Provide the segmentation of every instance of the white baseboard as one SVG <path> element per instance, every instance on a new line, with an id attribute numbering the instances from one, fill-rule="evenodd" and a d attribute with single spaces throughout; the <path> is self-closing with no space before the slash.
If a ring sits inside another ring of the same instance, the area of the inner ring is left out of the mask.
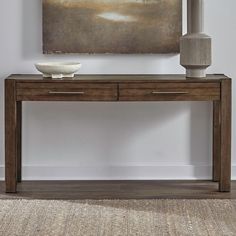
<path id="1" fill-rule="evenodd" d="M 175 179 L 184 180 L 211 179 L 212 174 L 212 167 L 207 165 L 202 165 L 198 166 L 194 165 L 168 166 L 153 165 L 151 166 L 63 166 L 23 166 L 23 179 L 26 180 L 128 180 L 171 180 L 169 179 L 177 180 Z M 0 166 L 0 180 L 4 180 L 4 166 Z M 232 179 L 236 180 L 236 165 L 233 165 L 232 170 Z"/>

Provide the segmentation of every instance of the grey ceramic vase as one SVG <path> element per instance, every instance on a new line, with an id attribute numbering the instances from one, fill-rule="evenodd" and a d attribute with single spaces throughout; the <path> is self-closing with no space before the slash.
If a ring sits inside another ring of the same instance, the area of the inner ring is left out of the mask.
<path id="1" fill-rule="evenodd" d="M 212 61 L 211 56 L 212 52 L 211 51 L 211 37 L 203 33 L 204 29 L 204 22 L 203 18 L 204 10 L 204 0 L 187 0 L 188 8 L 188 29 L 187 34 L 181 37 L 180 42 L 180 64 L 186 68 L 186 77 L 191 78 L 202 78 L 206 77 L 206 68 L 210 66 Z"/>

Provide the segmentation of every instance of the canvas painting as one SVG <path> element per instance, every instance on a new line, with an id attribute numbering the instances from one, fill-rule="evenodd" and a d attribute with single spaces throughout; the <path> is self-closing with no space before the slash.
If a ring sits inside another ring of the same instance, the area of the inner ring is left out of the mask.
<path id="1" fill-rule="evenodd" d="M 179 53 L 179 39 L 182 34 L 182 0 L 43 0 L 43 50 L 45 54 L 58 53 L 94 53 L 133 54 L 141 53 L 145 54 L 154 53 Z"/>

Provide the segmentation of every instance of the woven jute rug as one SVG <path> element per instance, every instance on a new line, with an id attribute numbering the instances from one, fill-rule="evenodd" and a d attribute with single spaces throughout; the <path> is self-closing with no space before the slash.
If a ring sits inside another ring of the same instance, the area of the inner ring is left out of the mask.
<path id="1" fill-rule="evenodd" d="M 208 235 L 216 236 L 218 235 L 231 236 L 236 236 L 236 200 L 80 200 L 76 201 L 30 200 L 0 200 L 0 236 L 65 236 L 93 236 L 140 235 L 144 236 L 155 235 L 178 235 L 182 236 L 197 235 L 201 236 Z"/>

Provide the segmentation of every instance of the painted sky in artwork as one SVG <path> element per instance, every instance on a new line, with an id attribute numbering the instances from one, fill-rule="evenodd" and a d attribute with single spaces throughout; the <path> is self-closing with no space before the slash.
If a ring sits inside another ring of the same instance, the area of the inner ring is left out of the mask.
<path id="1" fill-rule="evenodd" d="M 44 53 L 125 53 L 129 54 L 134 53 L 175 53 L 179 52 L 179 38 L 182 33 L 182 0 L 43 0 L 43 47 Z"/>

